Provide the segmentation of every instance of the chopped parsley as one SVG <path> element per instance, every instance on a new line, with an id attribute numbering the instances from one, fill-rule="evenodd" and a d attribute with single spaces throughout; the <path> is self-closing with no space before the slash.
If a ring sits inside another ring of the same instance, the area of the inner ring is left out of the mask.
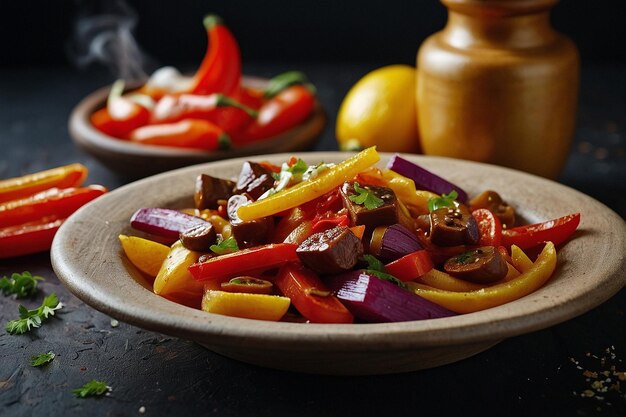
<path id="1" fill-rule="evenodd" d="M 62 308 L 63 304 L 58 301 L 58 297 L 53 293 L 45 298 L 42 303 L 37 309 L 29 310 L 23 305 L 18 306 L 20 318 L 7 322 L 5 328 L 8 333 L 13 334 L 22 334 L 27 332 L 34 328 L 41 327 L 42 321 L 54 315 L 55 311 Z"/>
<path id="2" fill-rule="evenodd" d="M 31 358 L 31 366 L 36 367 L 37 367 L 41 366 L 50 362 L 54 359 L 56 355 L 51 351 L 47 353 L 42 353 Z"/>
<path id="3" fill-rule="evenodd" d="M 72 392 L 76 397 L 83 398 L 91 396 L 99 396 L 111 391 L 112 390 L 110 386 L 108 386 L 106 382 L 96 380 L 92 380 L 87 383 L 81 387 L 76 389 L 72 390 Z"/>
<path id="4" fill-rule="evenodd" d="M 303 160 L 299 158 L 296 162 L 296 163 L 291 166 L 287 169 L 287 171 L 294 175 L 300 175 L 305 173 L 309 168 L 309 167 Z"/>
<path id="5" fill-rule="evenodd" d="M 394 276 L 388 273 L 385 268 L 382 262 L 372 255 L 368 254 L 363 255 L 363 259 L 368 265 L 364 272 L 377 277 L 383 280 L 388 281 L 402 288 L 406 289 L 407 285 L 403 282 Z"/>
<path id="6" fill-rule="evenodd" d="M 229 253 L 235 252 L 239 250 L 237 242 L 234 237 L 230 237 L 226 239 L 219 237 L 218 236 L 218 240 L 216 244 L 210 246 L 210 250 L 215 253 L 221 255 Z"/>
<path id="7" fill-rule="evenodd" d="M 357 194 L 349 196 L 349 199 L 353 202 L 360 205 L 364 205 L 366 209 L 370 210 L 375 209 L 383 205 L 384 201 L 380 198 L 375 195 L 372 191 L 366 188 L 361 187 L 358 182 L 354 182 L 353 185 L 354 190 Z"/>
<path id="8" fill-rule="evenodd" d="M 20 274 L 18 273 L 13 273 L 9 279 L 7 276 L 0 278 L 0 292 L 2 292 L 6 295 L 14 295 L 18 298 L 22 298 L 33 295 L 37 292 L 37 282 L 45 280 L 39 276 L 33 276 L 29 271 L 25 271 Z"/>
<path id="9" fill-rule="evenodd" d="M 428 200 L 428 207 L 430 213 L 438 209 L 448 207 L 456 207 L 455 201 L 458 197 L 458 193 L 453 189 L 449 194 L 443 194 L 439 197 L 433 197 Z"/>

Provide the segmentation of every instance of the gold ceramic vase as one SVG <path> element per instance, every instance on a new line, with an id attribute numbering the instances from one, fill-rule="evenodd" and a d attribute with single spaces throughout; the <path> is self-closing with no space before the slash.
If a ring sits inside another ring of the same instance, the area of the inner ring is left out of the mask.
<path id="1" fill-rule="evenodd" d="M 556 177 L 564 166 L 574 133 L 579 77 L 579 57 L 576 47 L 569 39 L 553 30 L 549 20 L 549 12 L 558 0 L 441 0 L 449 11 L 448 22 L 443 30 L 429 37 L 420 47 L 417 58 L 417 109 L 422 148 L 424 153 L 494 163 L 552 178 Z"/>

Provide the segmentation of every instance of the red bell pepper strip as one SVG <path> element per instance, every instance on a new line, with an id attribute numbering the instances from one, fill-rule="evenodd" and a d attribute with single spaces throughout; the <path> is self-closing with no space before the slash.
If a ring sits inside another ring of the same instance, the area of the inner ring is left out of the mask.
<path id="1" fill-rule="evenodd" d="M 352 323 L 354 320 L 353 316 L 341 302 L 332 294 L 321 280 L 316 274 L 300 265 L 290 264 L 285 264 L 279 271 L 274 283 L 284 295 L 290 298 L 293 305 L 305 318 L 314 323 Z"/>
<path id="2" fill-rule="evenodd" d="M 0 228 L 0 258 L 7 258 L 31 254 L 45 251 L 50 249 L 55 234 L 65 219 L 60 219 L 53 216 L 49 216 L 30 222 L 18 225 L 8 227 Z"/>
<path id="3" fill-rule="evenodd" d="M 272 98 L 263 104 L 255 121 L 239 134 L 233 137 L 234 143 L 247 143 L 275 136 L 292 128 L 301 123 L 309 117 L 313 111 L 315 106 L 315 98 L 312 92 L 305 87 L 300 85 L 294 85 L 282 91 Z"/>
<path id="4" fill-rule="evenodd" d="M 314 221 L 311 231 L 312 235 L 314 233 L 322 232 L 335 227 L 345 227 L 349 225 L 350 221 L 347 215 L 340 215 L 340 216 L 324 218 Z"/>
<path id="5" fill-rule="evenodd" d="M 300 262 L 296 252 L 297 245 L 281 243 L 279 244 L 270 244 L 247 249 L 243 249 L 232 253 L 218 256 L 209 259 L 204 262 L 194 264 L 189 267 L 189 271 L 194 278 L 199 281 L 221 281 L 277 267 L 289 262 Z"/>
<path id="6" fill-rule="evenodd" d="M 203 22 L 207 32 L 208 38 L 208 46 L 207 51 L 203 60 L 193 79 L 192 87 L 190 92 L 194 94 L 203 94 L 222 93 L 232 97 L 239 89 L 241 78 L 241 58 L 238 44 L 235 38 L 219 17 L 215 15 L 210 15 L 205 17 Z"/>
<path id="7" fill-rule="evenodd" d="M 573 235 L 577 228 L 580 222 L 580 213 L 575 213 L 566 216 L 545 222 L 508 229 L 502 230 L 503 244 L 509 249 L 511 245 L 515 245 L 522 249 L 528 249 L 536 246 L 544 242 L 550 241 L 557 245 L 563 243 Z"/>
<path id="8" fill-rule="evenodd" d="M 18 177 L 0 180 L 0 203 L 21 199 L 50 188 L 62 188 L 77 187 L 81 185 L 87 177 L 88 173 L 88 169 L 82 164 L 77 163 L 68 165 Z"/>
<path id="9" fill-rule="evenodd" d="M 108 135 L 117 138 L 126 139 L 128 134 L 133 130 L 148 123 L 150 119 L 150 112 L 147 108 L 128 98 L 123 96 L 124 85 L 123 81 L 119 80 L 112 86 L 107 102 L 107 106 L 93 113 L 90 118 L 92 123 L 95 128 Z"/>
<path id="10" fill-rule="evenodd" d="M 227 134 L 218 126 L 206 120 L 196 119 L 188 119 L 173 123 L 157 124 L 144 126 L 134 130 L 130 133 L 130 139 L 135 142 L 153 145 L 200 149 L 208 151 L 212 151 L 220 149 L 227 149 L 230 145 L 230 140 Z"/>
<path id="11" fill-rule="evenodd" d="M 500 219 L 489 210 L 487 209 L 477 209 L 472 211 L 472 215 L 475 219 L 477 223 L 480 237 L 478 245 L 481 246 L 500 246 L 502 241 L 502 227 Z"/>
<path id="12" fill-rule="evenodd" d="M 107 191 L 104 187 L 97 185 L 92 185 L 87 187 L 62 189 L 54 188 L 35 194 L 29 197 L 0 204 L 0 227 L 5 227 L 17 225 L 38 220 L 46 216 L 55 216 L 58 218 L 66 218 L 80 207 L 103 194 Z"/>
<path id="13" fill-rule="evenodd" d="M 418 250 L 402 257 L 386 265 L 385 266 L 385 270 L 390 274 L 403 281 L 410 281 L 418 278 L 430 271 L 433 267 L 433 263 L 429 254 L 426 250 Z"/>

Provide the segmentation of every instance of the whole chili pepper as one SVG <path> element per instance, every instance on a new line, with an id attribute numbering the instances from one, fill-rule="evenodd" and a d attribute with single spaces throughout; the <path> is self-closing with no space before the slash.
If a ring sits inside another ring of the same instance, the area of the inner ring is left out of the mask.
<path id="1" fill-rule="evenodd" d="M 166 95 L 159 100 L 152 113 L 151 123 L 170 123 L 177 122 L 184 119 L 202 119 L 207 120 L 221 127 L 226 133 L 230 135 L 245 127 L 247 123 L 251 122 L 253 118 L 257 116 L 258 112 L 223 94 L 219 93 L 208 95 L 197 95 L 193 94 L 171 95 Z"/>
<path id="2" fill-rule="evenodd" d="M 192 94 L 203 94 L 222 93 L 232 97 L 239 89 L 241 78 L 241 58 L 238 44 L 235 38 L 219 17 L 215 15 L 209 15 L 204 18 L 203 22 L 207 31 L 208 39 L 208 47 L 204 58 L 194 77 L 190 91 Z"/>
<path id="3" fill-rule="evenodd" d="M 148 123 L 150 118 L 150 112 L 147 108 L 135 101 L 122 95 L 124 88 L 124 81 L 118 80 L 113 85 L 107 101 L 107 106 L 93 113 L 90 118 L 93 126 L 102 132 L 112 137 L 125 139 L 129 132 Z"/>
<path id="4" fill-rule="evenodd" d="M 130 133 L 130 139 L 136 142 L 145 144 L 199 149 L 209 151 L 228 148 L 230 144 L 230 140 L 227 134 L 218 126 L 206 120 L 196 119 L 186 119 L 175 123 L 157 124 L 144 126 L 134 130 Z"/>
<path id="5" fill-rule="evenodd" d="M 310 116 L 314 109 L 315 103 L 315 97 L 311 91 L 302 85 L 292 85 L 264 103 L 260 109 L 258 116 L 254 122 L 238 135 L 233 136 L 233 142 L 238 143 L 247 143 L 266 138 L 272 137 L 300 124 Z"/>

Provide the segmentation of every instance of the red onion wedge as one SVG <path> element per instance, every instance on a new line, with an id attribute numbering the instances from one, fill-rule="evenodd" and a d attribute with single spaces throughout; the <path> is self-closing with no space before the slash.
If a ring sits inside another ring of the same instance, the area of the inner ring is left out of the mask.
<path id="1" fill-rule="evenodd" d="M 374 229 L 370 242 L 370 252 L 384 263 L 394 261 L 410 253 L 423 249 L 416 236 L 407 228 L 400 224 L 396 224 L 389 226 L 380 226 Z"/>
<path id="2" fill-rule="evenodd" d="M 180 232 L 187 230 L 193 226 L 208 223 L 207 221 L 199 217 L 186 214 L 176 210 L 160 208 L 141 208 L 134 213 L 130 221 L 133 228 L 138 230 L 169 239 L 173 242 L 179 238 Z"/>
<path id="3" fill-rule="evenodd" d="M 380 279 L 363 271 L 352 271 L 347 273 L 326 278 L 325 282 L 336 294 L 337 298 L 342 302 L 355 317 L 368 322 L 397 322 L 439 318 L 453 316 L 457 314 L 397 286 L 392 283 Z"/>
<path id="4" fill-rule="evenodd" d="M 456 185 L 451 183 L 431 172 L 395 154 L 390 159 L 387 165 L 387 168 L 397 173 L 413 180 L 417 189 L 424 189 L 441 195 L 450 193 L 452 190 L 456 190 L 458 196 L 457 200 L 465 204 L 468 204 L 468 195 L 463 189 Z"/>

